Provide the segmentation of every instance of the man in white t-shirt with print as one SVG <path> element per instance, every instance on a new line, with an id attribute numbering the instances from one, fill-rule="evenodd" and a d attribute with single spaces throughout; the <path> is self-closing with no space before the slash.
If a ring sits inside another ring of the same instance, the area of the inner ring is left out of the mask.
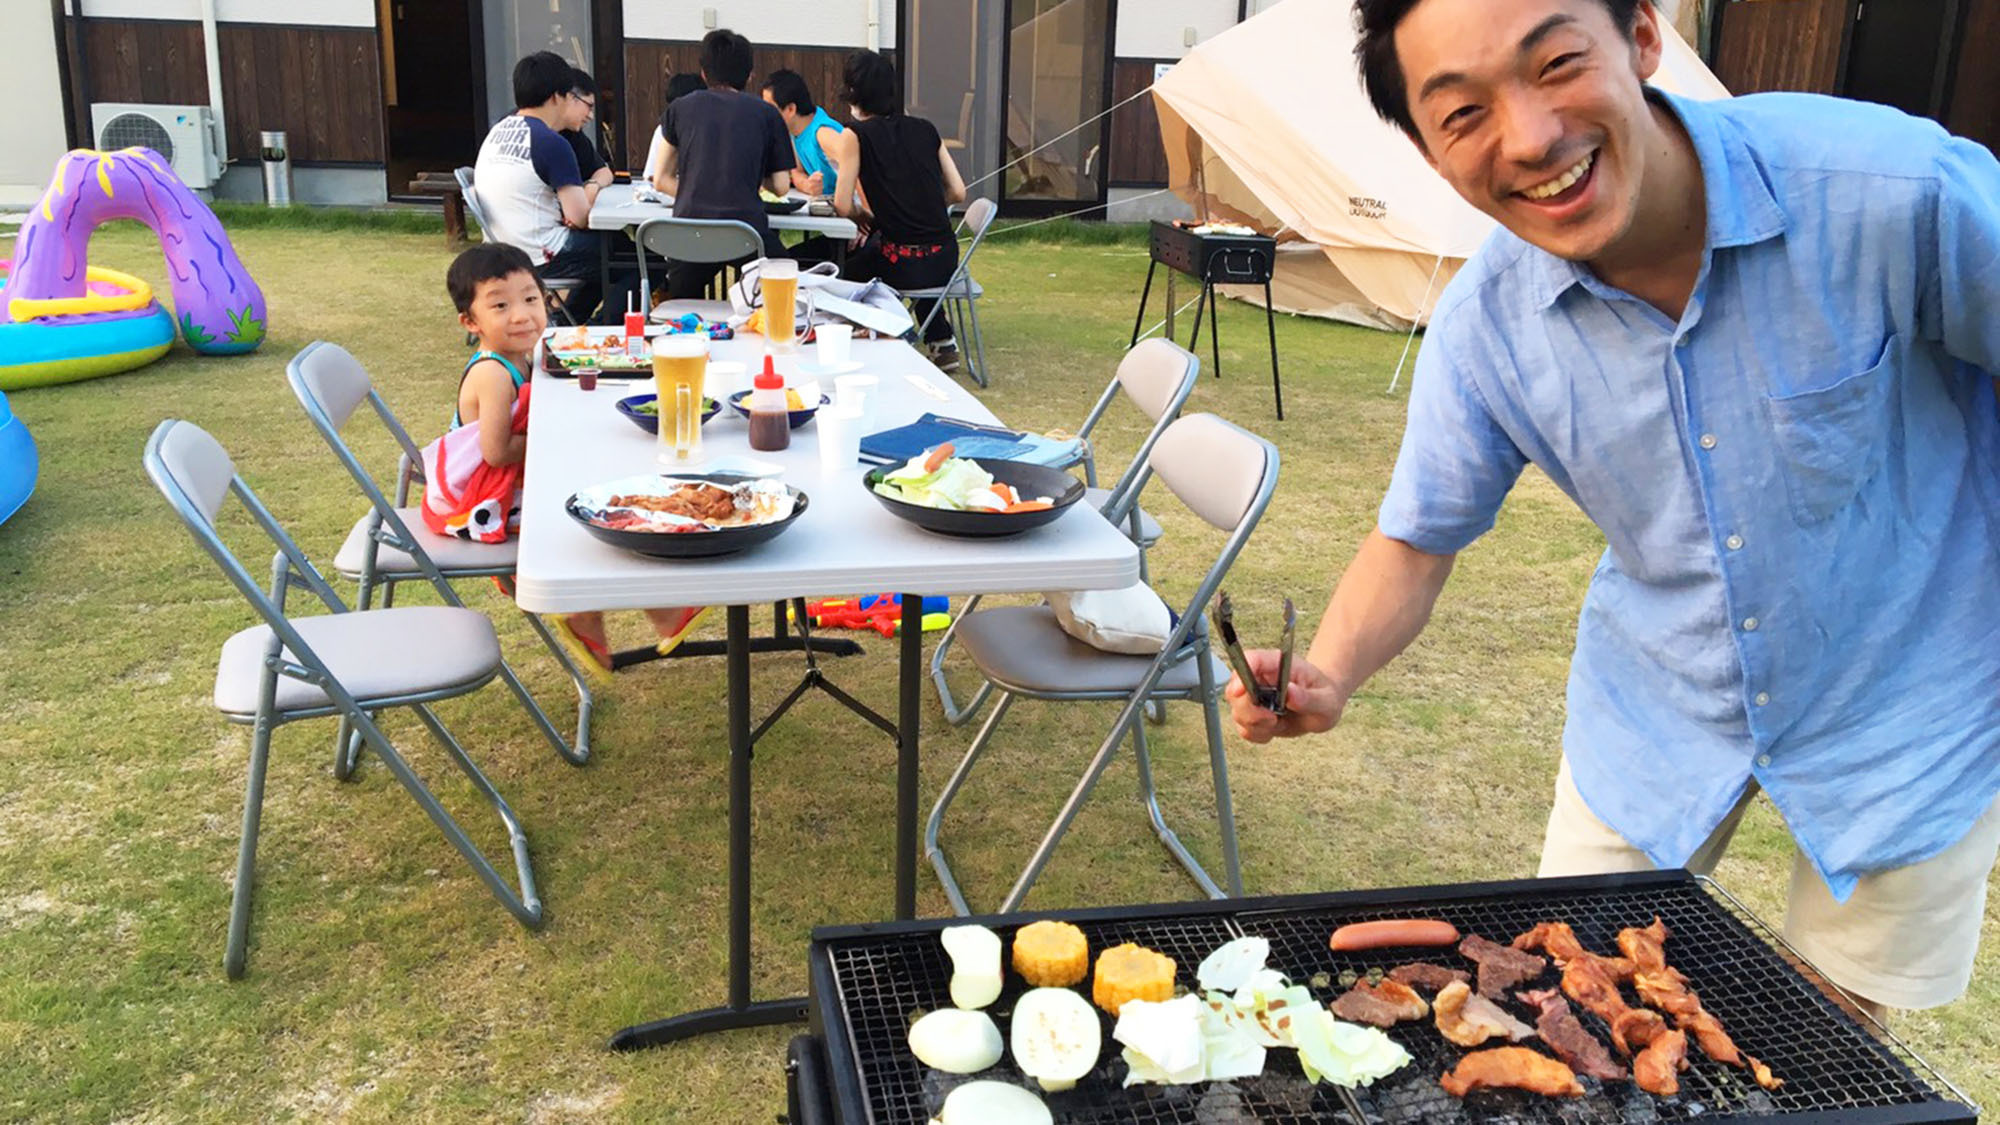
<path id="1" fill-rule="evenodd" d="M 513 71 L 513 85 L 518 111 L 494 124 L 481 146 L 474 168 L 474 185 L 490 226 L 487 238 L 517 246 L 526 252 L 542 277 L 575 278 L 582 282 L 568 297 L 570 314 L 577 320 L 601 324 L 618 324 L 637 283 L 631 269 L 613 269 L 608 293 L 600 285 L 601 239 L 623 235 L 587 230 L 588 215 L 602 185 L 582 179 L 573 148 L 557 131 L 567 123 L 572 111 L 574 68 L 557 54 L 544 51 L 522 58 Z"/>

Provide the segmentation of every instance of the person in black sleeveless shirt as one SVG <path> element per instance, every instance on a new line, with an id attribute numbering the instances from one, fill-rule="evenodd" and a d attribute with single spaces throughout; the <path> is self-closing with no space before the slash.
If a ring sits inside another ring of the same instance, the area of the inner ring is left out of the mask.
<path id="1" fill-rule="evenodd" d="M 960 252 L 946 206 L 966 199 L 965 185 L 934 124 L 902 113 L 900 83 L 892 63 L 874 51 L 860 50 L 847 56 L 840 99 L 847 103 L 855 125 L 837 136 L 830 154 L 839 172 L 833 200 L 839 213 L 856 221 L 868 235 L 863 244 L 850 254 L 843 275 L 855 280 L 880 279 L 900 289 L 926 288 L 946 285 L 956 268 Z M 940 311 L 923 334 L 935 364 L 948 372 L 959 363 L 951 325 Z M 934 301 L 912 302 L 918 322 L 930 315 Z"/>

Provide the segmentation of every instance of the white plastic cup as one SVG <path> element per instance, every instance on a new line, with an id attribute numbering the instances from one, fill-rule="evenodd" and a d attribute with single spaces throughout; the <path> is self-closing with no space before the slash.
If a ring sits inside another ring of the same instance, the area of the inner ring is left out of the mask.
<path id="1" fill-rule="evenodd" d="M 878 376 L 867 374 L 837 376 L 835 380 L 835 403 L 842 408 L 852 410 L 859 414 L 864 426 L 872 422 L 879 381 Z"/>
<path id="2" fill-rule="evenodd" d="M 819 366 L 827 371 L 849 363 L 853 330 L 851 325 L 843 323 L 822 323 L 815 330 L 816 353 Z"/>
<path id="3" fill-rule="evenodd" d="M 708 397 L 722 403 L 738 391 L 749 389 L 750 385 L 746 366 L 742 363 L 733 361 L 711 361 L 706 368 L 706 393 Z"/>
<path id="4" fill-rule="evenodd" d="M 820 462 L 823 474 L 836 475 L 850 470 L 857 464 L 860 454 L 859 445 L 866 426 L 860 413 L 848 405 L 837 403 L 820 411 L 814 418 Z"/>

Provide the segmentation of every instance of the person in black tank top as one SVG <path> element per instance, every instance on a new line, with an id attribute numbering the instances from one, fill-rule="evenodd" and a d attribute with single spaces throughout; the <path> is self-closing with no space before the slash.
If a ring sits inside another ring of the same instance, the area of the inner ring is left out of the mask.
<path id="1" fill-rule="evenodd" d="M 833 199 L 838 213 L 856 220 L 868 237 L 848 258 L 843 276 L 857 280 L 879 278 L 902 290 L 946 285 L 958 265 L 958 248 L 947 206 L 966 199 L 966 187 L 934 124 L 901 112 L 900 85 L 893 65 L 874 51 L 861 50 L 847 56 L 841 99 L 847 103 L 855 124 L 836 138 L 836 151 L 830 153 L 839 173 Z M 935 364 L 948 372 L 959 364 L 951 326 L 941 313 L 932 318 L 924 334 Z M 931 314 L 935 301 L 912 302 L 919 323 Z"/>

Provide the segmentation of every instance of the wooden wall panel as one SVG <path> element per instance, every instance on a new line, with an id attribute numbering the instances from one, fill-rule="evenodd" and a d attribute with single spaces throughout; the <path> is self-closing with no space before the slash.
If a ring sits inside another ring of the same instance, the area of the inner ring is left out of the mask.
<path id="1" fill-rule="evenodd" d="M 652 134 L 664 107 L 664 88 L 671 73 L 698 71 L 699 43 L 654 40 L 627 40 L 625 46 L 625 90 L 623 128 L 626 168 L 641 169 Z M 755 47 L 755 68 L 747 88 L 753 95 L 759 91 L 763 75 L 779 69 L 793 69 L 804 78 L 813 96 L 835 119 L 846 123 L 849 119 L 844 106 L 834 104 L 846 57 L 854 49 L 846 47 L 810 47 L 760 44 Z M 956 128 L 956 122 L 936 122 L 943 134 Z M 893 59 L 894 52 L 883 52 Z"/>
<path id="2" fill-rule="evenodd" d="M 1161 140 L 1155 103 L 1149 94 L 1114 111 L 1110 123 L 1110 146 L 1106 169 L 1109 185 L 1114 186 L 1165 186 L 1168 168 Z M 1156 62 L 1169 62 L 1173 60 L 1119 58 L 1114 60 L 1112 74 L 1112 104 L 1116 105 L 1151 85 Z"/>
<path id="3" fill-rule="evenodd" d="M 1957 72 L 1947 114 L 1947 124 L 1954 132 L 1978 141 L 1996 152 L 2000 152 L 2000 67 L 1994 64 L 2000 57 L 2000 0 L 1969 0 L 1957 57 Z"/>
<path id="4" fill-rule="evenodd" d="M 1733 94 L 1780 90 L 1837 94 L 1841 88 L 1840 66 L 1848 0 L 1731 0 L 1718 6 L 1720 27 L 1713 71 Z"/>
<path id="5" fill-rule="evenodd" d="M 230 154 L 237 161 L 255 161 L 259 130 L 286 129 L 294 163 L 381 163 L 385 160 L 380 55 L 376 30 L 363 28 L 222 23 L 217 31 Z M 70 26 L 84 65 L 72 77 L 80 127 L 88 131 L 90 102 L 207 104 L 207 76 L 200 25 L 196 22 L 72 17 Z"/>

